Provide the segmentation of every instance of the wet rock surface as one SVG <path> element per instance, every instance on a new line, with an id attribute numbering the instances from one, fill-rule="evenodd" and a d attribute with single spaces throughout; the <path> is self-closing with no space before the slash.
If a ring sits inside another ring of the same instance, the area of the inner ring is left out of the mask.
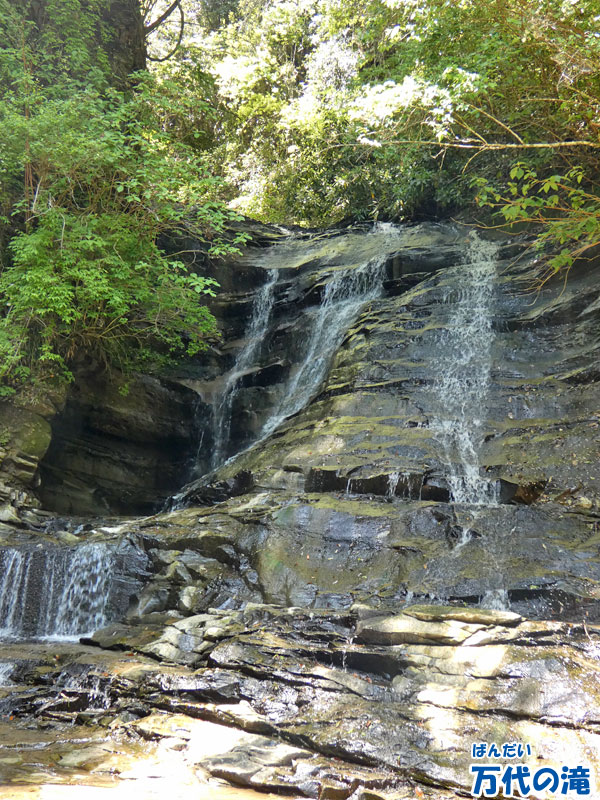
<path id="1" fill-rule="evenodd" d="M 284 424 L 275 438 L 236 460 L 229 470 L 247 469 L 255 473 L 261 485 L 298 484 L 300 474 L 311 488 L 323 491 L 341 490 L 386 495 L 389 475 L 399 473 L 393 495 L 439 500 L 448 489 L 444 482 L 447 465 L 440 460 L 440 447 L 430 423 L 440 411 L 436 391 L 439 364 L 446 356 L 444 331 L 452 311 L 452 295 L 460 290 L 460 272 L 442 270 L 398 296 L 371 303 L 347 335 L 321 393 L 307 409 Z M 559 280 L 535 293 L 527 290 L 533 279 L 531 268 L 500 260 L 493 312 L 494 338 L 484 446 L 479 459 L 491 478 L 501 480 L 518 492 L 517 501 L 529 503 L 545 494 L 582 509 L 598 508 L 599 475 L 596 468 L 600 433 L 596 391 L 598 351 L 597 314 L 593 309 L 598 290 L 591 286 L 591 268 L 575 270 L 565 291 Z"/>
<path id="2" fill-rule="evenodd" d="M 447 798 L 470 790 L 471 741 L 518 742 L 531 745 L 535 766 L 586 762 L 596 775 L 600 717 L 599 628 L 555 621 L 530 622 L 515 615 L 468 607 L 410 606 L 391 617 L 365 605 L 343 613 L 250 603 L 240 612 L 213 611 L 180 620 L 137 619 L 112 647 L 110 629 L 91 636 L 87 644 L 14 645 L 3 649 L 3 659 L 11 664 L 10 685 L 0 689 L 0 767 L 4 781 L 22 781 L 31 765 L 32 750 L 46 742 L 42 756 L 36 755 L 36 781 L 100 783 L 104 777 L 126 782 L 147 741 L 179 754 L 179 779 L 186 763 L 207 777 L 254 790 L 280 792 L 296 797 Z M 170 644 L 168 653 L 160 650 L 160 642 Z M 174 630 L 186 635 L 185 641 L 172 635 Z"/>
<path id="3" fill-rule="evenodd" d="M 450 601 L 467 605 L 493 603 L 494 597 L 504 596 L 513 612 L 533 618 L 598 621 L 600 573 L 598 527 L 595 518 L 553 502 L 539 506 L 503 505 L 487 509 L 459 507 L 444 503 L 341 495 L 336 493 L 299 494 L 272 490 L 236 497 L 211 507 L 192 507 L 129 524 L 129 531 L 143 538 L 152 562 L 152 576 L 142 592 L 138 612 L 174 610 L 188 615 L 210 607 L 239 608 L 242 603 L 259 601 L 294 606 L 347 609 L 354 603 L 367 603 L 383 610 L 419 600 Z M 460 541 L 465 526 L 471 530 L 467 541 Z"/>
<path id="4" fill-rule="evenodd" d="M 21 508 L 9 499 L 0 531 L 2 548 L 73 547 L 89 542 L 113 542 L 121 556 L 112 584 L 119 599 L 109 623 L 78 642 L 4 644 L 0 671 L 0 782 L 33 791 L 36 784 L 85 785 L 154 797 L 150 774 L 175 797 L 254 797 L 261 793 L 332 800 L 444 799 L 470 795 L 473 742 L 530 744 L 530 768 L 586 765 L 597 787 L 600 713 L 600 499 L 597 288 L 590 265 L 574 268 L 567 284 L 550 282 L 532 294 L 532 262 L 516 260 L 520 242 L 500 249 L 492 309 L 493 343 L 479 458 L 482 472 L 498 491 L 489 505 L 451 502 L 450 475 L 460 456 L 441 446 L 434 419 L 440 414 L 440 371 L 449 352 L 446 332 L 459 296 L 464 232 L 455 226 L 423 225 L 408 229 L 403 244 L 386 252 L 381 296 L 368 300 L 345 335 L 311 401 L 257 445 L 188 487 L 177 499 L 175 510 L 137 519 L 69 520 Z M 210 462 L 210 425 L 227 370 L 233 367 L 253 305 L 247 293 L 269 269 L 280 269 L 268 335 L 253 367 L 239 378 L 232 409 L 230 453 L 247 446 L 279 403 L 307 343 L 301 334 L 340 268 L 365 259 L 363 232 L 344 243 L 331 236 L 316 237 L 300 254 L 294 241 L 275 260 L 248 253 L 224 283 L 229 295 L 219 298 L 226 343 L 189 374 L 181 397 L 199 393 L 199 472 Z M 178 422 L 168 421 L 150 393 L 144 412 L 119 408 L 98 423 L 98 436 L 120 442 L 130 423 L 148 439 L 173 436 L 183 454 L 186 428 L 171 394 Z M 111 504 L 131 478 L 114 473 L 110 484 L 97 481 Z M 85 473 L 95 450 L 70 466 Z M 87 477 L 68 497 L 83 497 Z M 90 420 L 97 413 L 84 397 Z"/>

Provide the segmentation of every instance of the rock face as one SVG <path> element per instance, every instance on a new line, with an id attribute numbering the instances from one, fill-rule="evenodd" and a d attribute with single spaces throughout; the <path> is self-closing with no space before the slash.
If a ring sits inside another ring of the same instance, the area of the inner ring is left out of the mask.
<path id="1" fill-rule="evenodd" d="M 241 505 L 256 514 L 261 504 L 270 507 L 262 522 L 257 569 L 269 602 L 342 607 L 369 597 L 393 604 L 418 596 L 493 604 L 511 602 L 520 613 L 576 619 L 584 611 L 596 618 L 598 567 L 596 542 L 599 505 L 600 420 L 596 388 L 598 291 L 588 264 L 572 270 L 566 287 L 559 279 L 532 293 L 533 267 L 516 244 L 498 246 L 486 310 L 487 324 L 473 330 L 490 341 L 476 340 L 457 387 L 475 396 L 479 408 L 467 408 L 472 423 L 477 416 L 478 440 L 466 444 L 477 450 L 474 468 L 495 493 L 487 504 L 447 502 L 456 494 L 452 476 L 465 470 L 466 447 L 455 431 L 445 432 L 462 412 L 467 400 L 449 395 L 448 366 L 462 355 L 456 349 L 473 347 L 455 329 L 476 324 L 464 311 L 463 297 L 477 309 L 483 295 L 465 287 L 466 235 L 452 226 L 419 225 L 377 244 L 388 252 L 381 298 L 368 300 L 336 350 L 327 378 L 304 409 L 281 423 L 273 434 L 182 494 L 191 502 L 211 503 L 243 476 L 246 498 L 218 506 L 219 512 L 236 516 Z M 258 375 L 275 359 L 282 363 L 290 334 L 305 347 L 310 335 L 310 297 L 323 296 L 351 243 L 325 240 L 305 246 L 290 244 L 276 298 L 270 332 L 254 371 Z M 272 413 L 291 384 L 287 373 L 295 370 L 291 355 L 277 382 L 264 386 L 241 383 L 234 404 L 233 420 Z M 299 311 L 294 315 L 283 302 L 291 291 L 286 279 L 293 264 L 298 274 L 294 284 Z M 247 521 L 236 528 L 233 539 L 244 543 Z M 473 384 L 472 373 L 481 373 L 485 391 Z M 235 422 L 231 429 L 234 449 L 246 443 L 235 435 Z M 264 262 L 270 269 L 277 261 L 272 257 Z"/>
<path id="2" fill-rule="evenodd" d="M 178 781 L 190 762 L 206 776 L 226 780 L 239 787 L 285 793 L 291 797 L 380 799 L 430 797 L 439 800 L 468 795 L 472 786 L 472 743 L 519 743 L 528 755 L 495 763 L 527 763 L 534 770 L 585 764 L 595 782 L 598 777 L 600 690 L 597 675 L 599 628 L 558 622 L 531 622 L 502 611 L 433 606 L 410 606 L 390 617 L 363 606 L 342 613 L 248 603 L 243 611 L 216 611 L 179 619 L 149 618 L 134 625 L 106 629 L 86 640 L 87 647 L 70 645 L 7 647 L 2 653 L 10 667 L 11 690 L 0 690 L 0 705 L 29 729 L 27 744 L 3 734 L 12 755 L 1 766 L 4 782 L 18 781 L 31 763 L 31 745 L 51 723 L 57 742 L 36 755 L 38 773 L 47 781 L 69 780 L 95 785 L 109 772 L 127 782 L 137 741 L 155 743 L 164 760 L 172 749 L 179 754 Z"/>
<path id="3" fill-rule="evenodd" d="M 55 408 L 46 408 L 39 410 L 19 406 L 12 402 L 6 401 L 0 403 L 0 522 L 19 522 L 19 509 L 38 505 L 34 492 L 39 483 L 38 467 L 39 462 L 46 452 L 51 440 L 51 428 L 48 420 L 55 412 Z"/>
<path id="4" fill-rule="evenodd" d="M 39 768 L 47 780 L 98 783 L 109 771 L 127 781 L 138 747 L 155 747 L 156 759 L 177 759 L 181 772 L 219 798 L 223 780 L 236 786 L 236 798 L 258 791 L 329 800 L 383 800 L 469 796 L 473 785 L 472 763 L 560 769 L 581 765 L 590 772 L 592 798 L 599 784 L 600 632 L 598 332 L 599 292 L 590 263 L 574 267 L 567 283 L 550 281 L 533 293 L 534 266 L 525 251 L 526 240 L 475 247 L 479 262 L 461 227 L 430 224 L 310 237 L 298 235 L 266 252 L 248 253 L 223 279 L 228 291 L 216 305 L 227 342 L 179 378 L 186 384 L 161 405 L 159 389 L 135 391 L 136 403 L 103 402 L 101 415 L 87 390 L 72 401 L 70 417 L 85 420 L 76 437 L 55 423 L 55 438 L 43 467 L 42 492 L 83 509 L 85 493 L 96 481 L 110 508 L 148 500 L 140 467 L 139 493 L 119 494 L 119 482 L 135 487 L 131 430 L 160 458 L 157 442 L 177 444 L 167 461 L 184 450 L 185 431 L 198 430 L 196 479 L 179 494 L 171 512 L 115 522 L 53 520 L 52 539 L 73 545 L 113 538 L 120 540 L 123 610 L 79 645 L 12 647 L 2 651 L 11 688 L 0 704 L 14 718 L 6 730 L 43 739 L 48 723 L 57 727 Z M 6 782 L 20 782 L 32 762 L 25 745 L 11 747 L 11 763 L 0 760 L 0 774 Z M 109 442 L 115 463 L 119 446 L 130 471 L 94 478 L 100 444 Z M 277 270 L 259 345 L 249 347 L 260 291 Z M 475 759 L 471 746 L 523 744 L 525 755 Z M 5 524 L 4 546 L 25 546 L 10 524 Z M 194 420 L 180 418 L 190 397 L 198 398 Z M 46 516 L 34 534 L 40 544 L 49 533 Z M 177 412 L 165 422 L 161 408 Z"/>
<path id="5" fill-rule="evenodd" d="M 425 278 L 410 290 L 371 304 L 348 333 L 337 354 L 327 382 L 314 403 L 279 429 L 277 437 L 235 462 L 229 470 L 253 468 L 262 482 L 270 476 L 279 487 L 287 474 L 302 474 L 309 487 L 386 494 L 390 474 L 401 473 L 394 494 L 439 499 L 448 492 L 446 459 L 442 459 L 433 423 L 439 410 L 436 392 L 448 354 L 446 330 L 452 315 L 454 293 L 460 292 L 461 268 L 437 271 L 432 277 L 410 275 L 410 279 Z M 485 433 L 479 458 L 482 468 L 517 493 L 516 501 L 527 502 L 546 494 L 558 499 L 567 491 L 574 507 L 598 506 L 599 477 L 597 467 L 599 419 L 595 389 L 598 354 L 596 289 L 588 266 L 574 270 L 565 289 L 559 280 L 532 293 L 533 272 L 529 264 L 511 263 L 514 250 L 501 250 L 492 316 L 491 372 L 485 407 Z M 399 292 L 401 287 L 388 285 L 388 292 Z"/>
<path id="6" fill-rule="evenodd" d="M 188 474 L 198 445 L 194 422 L 198 404 L 197 393 L 175 382 L 168 382 L 145 376 L 127 380 L 116 377 L 111 380 L 99 376 L 79 379 L 70 390 L 65 409 L 52 420 L 52 442 L 40 466 L 41 485 L 39 492 L 44 506 L 60 513 L 87 514 L 151 513 L 161 506 Z"/>
<path id="7" fill-rule="evenodd" d="M 0 403 L 0 521 L 19 522 L 19 509 L 40 507 L 63 514 L 91 514 L 150 513 L 159 509 L 172 494 L 179 489 L 193 467 L 199 444 L 197 421 L 202 413 L 202 404 L 196 392 L 175 380 L 161 380 L 147 376 L 136 376 L 126 380 L 122 375 L 82 374 L 58 397 L 42 402 L 27 402 L 21 398 Z"/>

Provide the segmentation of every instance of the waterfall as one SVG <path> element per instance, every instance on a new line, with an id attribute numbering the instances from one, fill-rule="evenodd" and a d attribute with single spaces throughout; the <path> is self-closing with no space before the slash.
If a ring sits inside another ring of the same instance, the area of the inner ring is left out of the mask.
<path id="1" fill-rule="evenodd" d="M 388 475 L 387 480 L 387 484 L 386 497 L 393 498 L 396 494 L 396 492 L 401 475 L 400 471 L 393 471 Z"/>
<path id="2" fill-rule="evenodd" d="M 448 329 L 444 333 L 439 342 L 437 379 L 433 387 L 438 399 L 439 417 L 430 426 L 441 445 L 448 470 L 448 480 L 452 501 L 477 505 L 497 505 L 497 485 L 481 476 L 479 454 L 485 433 L 488 388 L 490 380 L 492 346 L 494 336 L 492 322 L 497 253 L 498 248 L 495 243 L 481 239 L 475 234 L 470 235 L 466 263 L 460 266 L 458 282 L 461 287 L 458 296 L 446 298 L 446 304 L 454 306 Z"/>
<path id="3" fill-rule="evenodd" d="M 106 624 L 106 610 L 111 578 L 112 557 L 110 549 L 105 544 L 88 543 L 74 547 L 39 549 L 0 548 L 0 638 L 75 638 L 90 632 Z"/>
<path id="4" fill-rule="evenodd" d="M 272 247 L 261 258 L 262 269 L 267 263 L 275 266 L 266 269 L 269 277 L 255 296 L 251 319 L 246 332 L 246 342 L 226 379 L 222 397 L 213 414 L 214 437 L 215 441 L 211 464 L 213 471 L 224 463 L 228 463 L 270 436 L 286 418 L 300 411 L 314 396 L 325 379 L 332 360 L 348 329 L 358 316 L 365 303 L 382 295 L 385 273 L 384 266 L 390 255 L 398 250 L 405 234 L 403 229 L 389 223 L 376 223 L 368 234 L 353 233 L 324 240 L 297 240 L 293 238 Z M 306 318 L 305 326 L 306 334 L 300 362 L 291 373 L 281 392 L 280 398 L 256 439 L 239 453 L 227 457 L 233 406 L 241 378 L 256 365 L 261 354 L 261 346 L 268 334 L 274 301 L 274 291 L 280 269 L 289 270 L 309 262 L 312 258 L 335 264 L 331 278 L 326 285 L 319 305 L 305 312 Z M 180 492 L 171 499 L 170 507 L 176 507 L 184 500 L 185 492 Z M 345 262 L 353 265 L 345 268 L 336 265 Z"/>
<path id="5" fill-rule="evenodd" d="M 279 403 L 263 427 L 258 441 L 264 440 L 288 417 L 298 412 L 309 402 L 325 378 L 332 359 L 350 325 L 355 321 L 365 303 L 380 296 L 383 288 L 384 268 L 388 253 L 383 254 L 368 260 L 356 267 L 338 270 L 326 286 L 320 305 L 311 312 L 311 322 L 302 361 L 293 372 L 285 386 Z"/>
<path id="6" fill-rule="evenodd" d="M 275 297 L 274 290 L 278 276 L 278 270 L 268 270 L 268 276 L 266 281 L 256 294 L 253 306 L 251 318 L 245 334 L 246 342 L 238 354 L 233 368 L 227 376 L 221 400 L 215 407 L 213 416 L 214 446 L 211 463 L 213 469 L 220 465 L 225 459 L 230 434 L 232 409 L 241 377 L 254 365 L 260 354 L 260 350 L 268 329 Z"/>

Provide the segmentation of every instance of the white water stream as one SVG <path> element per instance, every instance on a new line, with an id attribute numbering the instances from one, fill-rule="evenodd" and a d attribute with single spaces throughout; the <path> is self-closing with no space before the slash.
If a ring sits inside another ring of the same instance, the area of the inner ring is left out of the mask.
<path id="1" fill-rule="evenodd" d="M 214 447 L 211 460 L 211 465 L 213 469 L 220 465 L 225 460 L 231 427 L 231 418 L 235 396 L 240 380 L 256 363 L 260 357 L 260 353 L 270 322 L 275 296 L 274 291 L 278 276 L 278 270 L 269 270 L 267 280 L 256 293 L 251 318 L 245 333 L 246 342 L 238 354 L 233 368 L 227 376 L 221 400 L 215 406 L 213 415 Z"/>
<path id="2" fill-rule="evenodd" d="M 15 668 L 16 664 L 12 662 L 2 662 L 0 665 L 0 687 L 9 687 L 13 685 L 11 678 L 13 672 Z"/>
<path id="3" fill-rule="evenodd" d="M 499 484 L 484 473 L 481 458 L 489 412 L 490 388 L 495 333 L 493 325 L 498 254 L 498 244 L 481 239 L 475 232 L 469 238 L 465 261 L 442 278 L 442 286 L 448 278 L 455 289 L 444 299 L 448 312 L 447 324 L 439 339 L 433 390 L 436 396 L 433 406 L 438 412 L 428 424 L 440 446 L 440 453 L 458 524 L 463 530 L 454 550 L 455 555 L 472 540 L 474 527 L 486 510 L 499 505 Z M 494 536 L 486 537 L 485 552 L 489 564 L 490 586 L 480 600 L 482 607 L 507 610 L 510 606 L 508 594 L 503 585 L 502 571 L 497 560 L 497 548 L 503 545 Z"/>
<path id="4" fill-rule="evenodd" d="M 326 285 L 320 305 L 311 312 L 309 319 L 309 331 L 302 360 L 293 372 L 286 384 L 279 403 L 263 427 L 258 441 L 265 440 L 285 419 L 301 410 L 310 400 L 321 385 L 326 376 L 333 357 L 348 329 L 355 320 L 366 303 L 380 296 L 383 288 L 384 267 L 388 254 L 384 253 L 357 266 L 347 269 L 339 269 Z"/>
<path id="5" fill-rule="evenodd" d="M 98 543 L 87 543 L 76 547 L 23 550 L 8 548 L 0 550 L 0 639 L 27 638 L 75 638 L 91 632 L 106 624 L 106 610 L 110 585 L 112 556 L 108 546 Z"/>
<path id="6" fill-rule="evenodd" d="M 429 425 L 440 444 L 447 469 L 447 477 L 452 500 L 457 503 L 485 506 L 498 504 L 497 484 L 481 474 L 480 451 L 484 440 L 494 332 L 492 322 L 498 245 L 472 234 L 469 240 L 466 263 L 457 268 L 461 274 L 456 282 L 461 287 L 458 295 L 447 298 L 447 304 L 452 303 L 452 315 L 440 345 L 437 379 L 433 389 L 437 393 L 439 414 Z"/>

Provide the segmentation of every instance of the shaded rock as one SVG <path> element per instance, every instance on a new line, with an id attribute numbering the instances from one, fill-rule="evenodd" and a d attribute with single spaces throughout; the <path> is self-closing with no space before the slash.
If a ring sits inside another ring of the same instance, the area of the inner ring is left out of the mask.
<path id="1" fill-rule="evenodd" d="M 149 642 L 153 643 L 160 637 L 164 627 L 160 624 L 151 625 L 151 624 L 133 626 L 120 623 L 116 623 L 105 627 L 82 639 L 83 643 L 97 646 L 107 650 L 142 650 Z"/>
<path id="2" fill-rule="evenodd" d="M 52 404 L 38 409 L 17 405 L 20 401 L 16 399 L 11 401 L 7 400 L 0 402 L 0 503 L 17 509 L 31 507 L 37 505 L 36 491 L 38 480 L 38 464 L 45 454 L 51 442 L 51 427 L 48 421 L 57 410 Z"/>
<path id="3" fill-rule="evenodd" d="M 40 495 L 45 507 L 61 513 L 90 514 L 105 513 L 152 513 L 182 484 L 189 467 L 189 461 L 197 445 L 188 423 L 194 416 L 197 399 L 196 392 L 181 385 L 141 376 L 129 380 L 86 375 L 77 380 L 69 394 L 65 408 L 52 422 L 52 443 L 41 465 Z"/>
<path id="4" fill-rule="evenodd" d="M 0 521 L 6 523 L 13 523 L 20 524 L 20 517 L 16 509 L 11 505 L 6 504 L 6 505 L 0 507 Z"/>

